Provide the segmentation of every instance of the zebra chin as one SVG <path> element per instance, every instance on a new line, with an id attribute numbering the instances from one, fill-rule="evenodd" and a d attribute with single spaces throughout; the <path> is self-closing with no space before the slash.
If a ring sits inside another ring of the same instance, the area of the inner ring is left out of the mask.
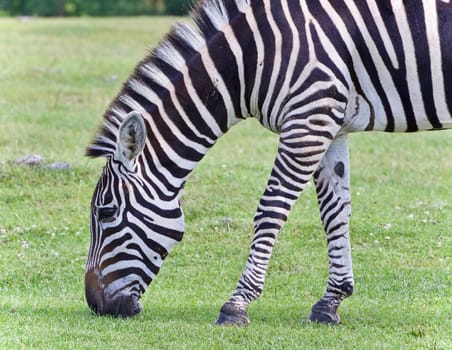
<path id="1" fill-rule="evenodd" d="M 119 293 L 111 296 L 103 289 L 101 280 L 98 273 L 92 270 L 86 272 L 85 277 L 85 292 L 86 300 L 91 310 L 98 316 L 109 316 L 127 318 L 135 315 L 141 312 L 142 306 L 139 302 L 139 296 L 135 294 L 131 294 Z"/>

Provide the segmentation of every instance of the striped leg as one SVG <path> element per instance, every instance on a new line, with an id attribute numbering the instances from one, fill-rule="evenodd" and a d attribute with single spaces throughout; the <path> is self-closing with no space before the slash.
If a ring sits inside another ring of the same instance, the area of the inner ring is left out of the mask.
<path id="1" fill-rule="evenodd" d="M 260 201 L 254 220 L 254 228 L 255 232 L 246 266 L 236 290 L 230 299 L 222 307 L 217 324 L 230 324 L 246 326 L 250 321 L 246 310 L 250 302 L 259 297 L 262 291 L 265 277 L 274 244 L 278 233 L 287 219 L 290 210 L 314 172 L 336 133 L 338 127 L 332 120 L 330 123 L 311 125 L 307 117 L 299 120 L 293 119 L 286 123 L 282 131 L 277 155 L 273 169 L 264 193 Z M 322 115 L 323 120 L 331 120 L 327 115 Z M 318 127 L 322 128 L 319 133 Z M 316 132 L 312 132 L 314 128 Z"/>
<path id="2" fill-rule="evenodd" d="M 322 298 L 313 306 L 310 320 L 322 323 L 339 323 L 340 319 L 337 313 L 337 309 L 342 300 L 352 294 L 354 285 L 349 234 L 349 218 L 351 213 L 348 144 L 346 134 L 333 141 L 314 176 L 321 216 L 327 237 L 329 261 L 329 276 L 326 290 Z"/>

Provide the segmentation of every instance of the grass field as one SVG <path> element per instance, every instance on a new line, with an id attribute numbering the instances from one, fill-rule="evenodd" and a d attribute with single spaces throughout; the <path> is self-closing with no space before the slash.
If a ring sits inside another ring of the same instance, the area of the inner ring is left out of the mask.
<path id="1" fill-rule="evenodd" d="M 305 322 L 311 306 L 322 294 L 327 279 L 327 254 L 313 186 L 309 187 L 297 204 L 276 245 L 263 296 L 249 307 L 252 324 L 247 329 L 215 327 L 213 323 L 221 306 L 233 290 L 244 266 L 252 233 L 252 217 L 273 162 L 277 138 L 250 120 L 240 124 L 221 140 L 199 165 L 188 184 L 183 200 L 187 226 L 184 239 L 167 260 L 160 274 L 143 297 L 144 312 L 128 320 L 94 317 L 84 301 L 84 266 L 89 243 L 89 200 L 104 161 L 87 159 L 82 155 L 100 120 L 102 113 L 136 63 L 169 27 L 175 18 L 128 18 L 94 19 L 82 18 L 21 21 L 14 19 L 0 19 L 0 349 L 396 349 L 452 349 L 452 131 L 422 133 L 414 135 L 358 134 L 351 137 L 353 213 L 351 231 L 356 282 L 355 295 L 344 302 L 339 311 L 343 321 L 340 326 L 328 327 Z M 18 166 L 14 160 L 31 153 L 38 153 L 45 158 L 43 165 L 34 167 Z M 70 170 L 47 170 L 46 165 L 55 162 L 70 163 Z"/>

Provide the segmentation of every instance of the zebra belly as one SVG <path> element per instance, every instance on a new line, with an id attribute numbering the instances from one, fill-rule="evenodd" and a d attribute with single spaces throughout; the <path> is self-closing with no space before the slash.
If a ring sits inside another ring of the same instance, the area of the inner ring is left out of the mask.
<path id="1" fill-rule="evenodd" d="M 378 97 L 372 98 L 372 94 L 368 96 L 353 91 L 350 95 L 345 114 L 344 124 L 340 134 L 351 132 L 370 131 L 387 131 L 396 132 L 419 131 L 448 129 L 452 129 L 452 115 L 448 111 L 439 117 L 435 116 L 438 120 L 441 126 L 432 125 L 431 120 L 425 112 L 416 116 L 416 130 L 409 130 L 405 115 L 401 104 L 394 103 L 393 108 L 389 116 L 386 112 Z M 388 119 L 393 119 L 393 127 L 388 131 Z"/>

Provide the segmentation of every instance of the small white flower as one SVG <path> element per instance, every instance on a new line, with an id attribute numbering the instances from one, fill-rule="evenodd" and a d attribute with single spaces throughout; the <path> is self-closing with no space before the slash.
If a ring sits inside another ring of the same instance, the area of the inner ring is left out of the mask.
<path id="1" fill-rule="evenodd" d="M 385 230 L 387 230 L 391 229 L 392 225 L 393 224 L 386 224 L 384 227 Z"/>
<path id="2" fill-rule="evenodd" d="M 413 220 L 414 219 L 414 215 L 413 214 L 409 214 L 407 217 L 408 220 Z"/>

